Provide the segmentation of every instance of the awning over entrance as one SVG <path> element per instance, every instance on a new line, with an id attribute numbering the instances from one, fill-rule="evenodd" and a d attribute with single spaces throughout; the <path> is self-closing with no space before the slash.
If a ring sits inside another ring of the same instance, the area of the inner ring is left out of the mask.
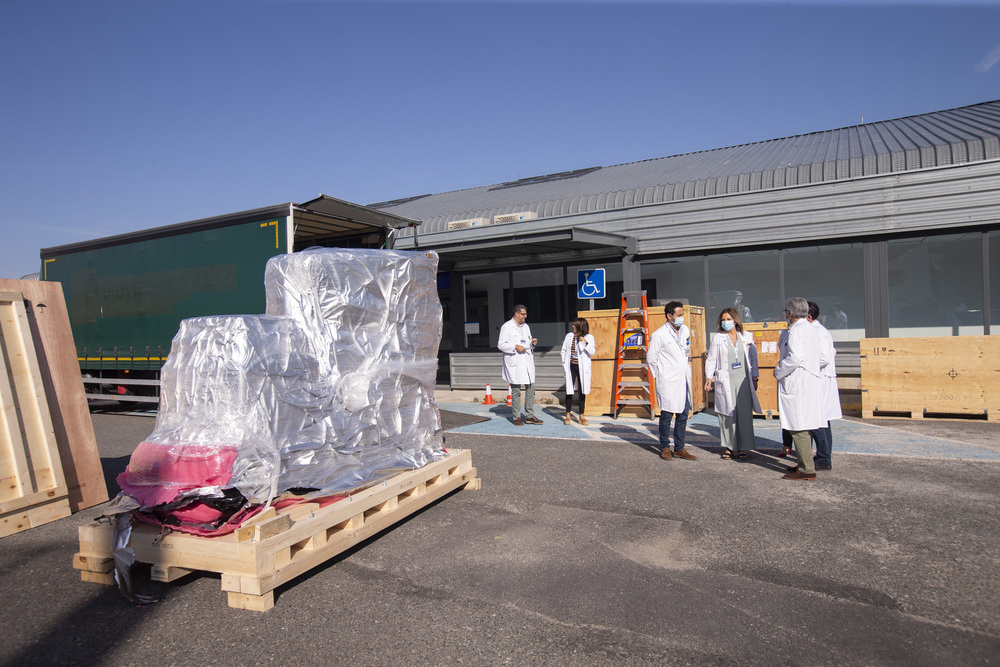
<path id="1" fill-rule="evenodd" d="M 490 238 L 481 238 L 441 243 L 417 241 L 417 247 L 435 250 L 440 256 L 442 266 L 451 270 L 464 273 L 502 268 L 522 267 L 527 264 L 549 263 L 554 264 L 569 264 L 600 257 L 612 257 L 619 258 L 636 254 L 636 240 L 632 237 L 575 228 L 509 234 Z"/>

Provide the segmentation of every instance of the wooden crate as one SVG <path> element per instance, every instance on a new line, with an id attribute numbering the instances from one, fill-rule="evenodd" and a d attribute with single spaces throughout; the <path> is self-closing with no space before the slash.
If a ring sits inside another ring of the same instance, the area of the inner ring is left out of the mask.
<path id="1" fill-rule="evenodd" d="M 469 450 L 462 450 L 415 470 L 399 474 L 322 508 L 318 503 L 305 503 L 276 511 L 272 508 L 248 521 L 233 533 L 217 537 L 204 537 L 178 532 L 162 533 L 160 527 L 135 521 L 129 544 L 139 562 L 151 564 L 154 580 L 170 582 L 193 571 L 219 572 L 231 607 L 261 611 L 273 608 L 274 589 L 398 522 L 424 506 L 461 487 L 478 489 L 480 484 Z M 84 581 L 113 585 L 112 525 L 92 524 L 79 528 L 80 550 L 74 557 L 73 563 Z"/>
<path id="2" fill-rule="evenodd" d="M 769 418 L 774 418 L 779 415 L 778 402 L 777 381 L 773 374 L 775 368 L 779 362 L 780 358 L 777 345 L 781 333 L 788 328 L 787 321 L 775 322 L 749 323 L 744 324 L 744 330 L 753 334 L 755 346 L 757 350 L 759 377 L 757 392 L 758 399 L 760 403 L 761 412 L 755 414 Z"/>
<path id="3" fill-rule="evenodd" d="M 869 419 L 880 413 L 907 413 L 913 418 L 923 418 L 925 414 L 975 416 L 991 421 L 1000 421 L 1000 336 L 959 336 L 955 337 L 865 338 L 860 341 L 861 356 L 862 416 Z"/>
<path id="4" fill-rule="evenodd" d="M 773 373 L 773 368 L 767 368 L 765 369 L 760 369 L 760 373 L 757 390 L 757 394 L 761 409 L 761 412 L 754 414 L 770 419 L 779 417 L 778 394 L 777 390 L 778 382 Z"/>
<path id="5" fill-rule="evenodd" d="M 589 416 L 598 416 L 610 414 L 611 387 L 614 380 L 614 359 L 599 359 L 592 361 L 591 390 L 587 397 L 587 404 L 585 414 Z"/>
<path id="6" fill-rule="evenodd" d="M 766 367 L 772 369 L 777 366 L 780 360 L 777 344 L 781 333 L 787 329 L 787 322 L 776 322 L 750 323 L 744 325 L 744 330 L 753 334 L 758 356 L 758 365 L 761 369 Z"/>
<path id="7" fill-rule="evenodd" d="M 586 416 L 597 416 L 611 414 L 611 392 L 615 379 L 613 374 L 614 360 L 617 354 L 617 340 L 619 321 L 619 310 L 580 311 L 579 316 L 587 318 L 590 331 L 595 337 L 596 350 L 592 367 L 591 392 L 587 398 Z M 685 322 L 691 331 L 691 356 L 693 405 L 692 414 L 707 408 L 707 394 L 705 390 L 704 363 L 706 352 L 705 329 L 705 308 L 698 306 L 685 306 Z M 650 334 L 667 322 L 663 307 L 649 307 L 648 312 Z M 650 418 L 649 410 L 643 407 L 627 406 L 621 409 L 620 414 Z M 626 358 L 638 356 L 634 353 L 627 352 Z"/>
<path id="8" fill-rule="evenodd" d="M 72 510 L 76 511 L 108 501 L 108 493 L 84 388 L 67 309 L 61 284 L 57 282 L 10 280 L 0 279 L 0 291 L 18 291 L 22 293 L 29 325 L 33 335 L 35 352 L 41 374 Z"/>
<path id="9" fill-rule="evenodd" d="M 21 292 L 0 292 L 0 481 L 0 537 L 12 534 L 70 515 L 71 511 L 66 485 L 30 326 Z"/>
<path id="10" fill-rule="evenodd" d="M 619 310 L 580 311 L 579 316 L 587 319 L 590 333 L 595 337 L 596 349 L 593 359 L 614 359 L 616 352 Z"/>

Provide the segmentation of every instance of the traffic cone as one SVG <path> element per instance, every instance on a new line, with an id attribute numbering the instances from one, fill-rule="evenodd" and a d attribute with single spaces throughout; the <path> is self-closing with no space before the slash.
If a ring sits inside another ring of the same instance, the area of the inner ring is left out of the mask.
<path id="1" fill-rule="evenodd" d="M 512 406 L 512 399 L 511 386 L 509 383 L 508 388 L 508 390 L 506 404 L 508 406 Z"/>
<path id="2" fill-rule="evenodd" d="M 493 399 L 491 388 L 491 386 L 488 382 L 486 385 L 485 396 L 483 400 L 483 405 L 492 405 L 496 403 Z"/>

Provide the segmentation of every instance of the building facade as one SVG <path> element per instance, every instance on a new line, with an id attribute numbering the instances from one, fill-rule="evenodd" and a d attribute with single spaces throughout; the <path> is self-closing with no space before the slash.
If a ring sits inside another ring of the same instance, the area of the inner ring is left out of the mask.
<path id="1" fill-rule="evenodd" d="M 578 313 L 591 309 L 618 308 L 622 290 L 644 289 L 652 302 L 676 298 L 705 307 L 710 330 L 721 308 L 735 305 L 749 321 L 778 321 L 787 296 L 803 296 L 820 304 L 821 316 L 841 349 L 849 353 L 863 337 L 983 335 L 1000 332 L 1000 100 L 966 107 L 816 133 L 608 167 L 594 167 L 494 185 L 373 204 L 372 208 L 423 221 L 420 227 L 400 232 L 395 248 L 433 248 L 441 254 L 441 295 L 446 307 L 445 351 L 471 352 L 495 349 L 498 332 L 515 302 L 527 305 L 533 333 L 545 344 L 557 345 Z M 578 299 L 577 271 L 605 267 L 609 289 L 604 300 Z"/>

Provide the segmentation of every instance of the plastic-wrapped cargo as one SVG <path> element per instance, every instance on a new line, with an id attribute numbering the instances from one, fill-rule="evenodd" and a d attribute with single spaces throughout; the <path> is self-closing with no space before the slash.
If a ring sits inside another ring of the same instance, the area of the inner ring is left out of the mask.
<path id="1" fill-rule="evenodd" d="M 332 404 L 313 430 L 292 436 L 282 448 L 282 484 L 333 491 L 356 487 L 397 467 L 420 467 L 443 452 L 438 410 L 433 397 L 442 324 L 442 310 L 437 291 L 437 253 L 355 249 L 319 249 L 271 258 L 264 272 L 268 314 L 293 318 L 306 333 L 321 371 L 332 392 Z M 331 486 L 330 477 L 339 480 Z"/>
<path id="2" fill-rule="evenodd" d="M 433 395 L 441 330 L 441 308 L 436 289 L 437 256 L 433 253 L 372 250 L 318 249 L 271 259 L 266 270 L 267 315 L 198 317 L 183 321 L 161 375 L 161 401 L 155 430 L 137 449 L 118 483 L 153 519 L 180 528 L 209 534 L 241 511 L 288 491 L 319 497 L 359 487 L 403 469 L 419 467 L 443 454 L 439 413 Z"/>

